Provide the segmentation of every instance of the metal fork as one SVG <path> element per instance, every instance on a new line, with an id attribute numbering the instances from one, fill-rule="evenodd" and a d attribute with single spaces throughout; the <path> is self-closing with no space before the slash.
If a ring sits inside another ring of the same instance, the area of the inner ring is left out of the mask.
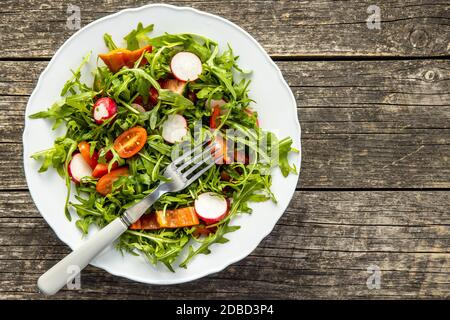
<path id="1" fill-rule="evenodd" d="M 170 181 L 160 183 L 155 190 L 144 198 L 139 202 L 126 210 L 122 216 L 117 218 L 91 237 L 78 248 L 64 258 L 45 273 L 39 278 L 37 284 L 40 291 L 47 295 L 52 295 L 56 293 L 64 286 L 75 278 L 79 272 L 87 266 L 89 262 L 107 247 L 122 234 L 126 231 L 131 224 L 135 222 L 164 194 L 170 192 L 176 192 L 180 191 L 188 186 L 208 170 L 215 164 L 214 159 L 220 158 L 219 154 L 220 150 L 212 154 L 213 142 L 203 150 L 208 141 L 206 141 L 181 156 L 168 165 L 164 172 L 164 177 Z M 76 274 L 73 270 L 79 271 Z M 200 167 L 205 164 L 204 168 Z"/>

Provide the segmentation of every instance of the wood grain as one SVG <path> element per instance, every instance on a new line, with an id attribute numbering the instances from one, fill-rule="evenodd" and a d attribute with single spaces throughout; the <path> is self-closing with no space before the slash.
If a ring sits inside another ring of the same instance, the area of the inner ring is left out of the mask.
<path id="1" fill-rule="evenodd" d="M 428 61 L 401 61 L 277 62 L 295 94 L 299 108 L 299 117 L 302 127 L 303 158 L 302 171 L 299 188 L 450 188 L 450 62 L 443 60 Z M 10 170 L 0 170 L 1 190 L 20 189 L 26 188 L 21 161 L 22 154 L 21 137 L 25 105 L 38 76 L 47 62 L 0 62 L 0 70 L 5 76 L 0 82 L 0 141 L 5 151 L 0 154 L 0 165 Z"/>
<path id="2" fill-rule="evenodd" d="M 171 4 L 191 7 L 222 16 L 242 27 L 255 37 L 271 55 L 278 57 L 291 56 L 301 57 L 319 56 L 323 57 L 344 56 L 444 56 L 449 54 L 450 10 L 448 3 L 431 0 L 414 0 L 378 1 L 381 19 L 381 29 L 369 29 L 366 21 L 372 12 L 368 13 L 369 6 L 374 4 L 373 1 L 362 0 L 352 1 L 261 1 L 257 0 L 245 1 L 200 1 L 162 1 Z M 0 43 L 2 48 L 0 58 L 49 58 L 75 31 L 67 28 L 67 20 L 71 13 L 67 13 L 68 2 L 60 0 L 43 1 L 31 0 L 23 1 L 7 0 L 2 2 L 2 9 L 0 15 Z M 81 10 L 81 20 L 82 26 L 100 18 L 126 8 L 136 7 L 156 1 L 132 0 L 127 1 L 109 0 L 85 0 L 76 2 Z"/>
<path id="3" fill-rule="evenodd" d="M 432 0 L 354 1 L 279 1 L 257 0 L 244 1 L 180 0 L 166 3 L 195 8 L 223 16 L 247 30 L 258 40 L 277 63 L 296 97 L 302 128 L 302 172 L 297 190 L 288 208 L 272 232 L 251 255 L 221 272 L 193 282 L 172 286 L 151 286 L 113 276 L 100 269 L 89 267 L 81 274 L 82 290 L 64 290 L 50 299 L 188 299 L 197 298 L 254 299 L 435 298 L 450 298 L 450 147 L 450 4 Z M 28 192 L 23 172 L 21 139 L 23 128 L 25 106 L 39 75 L 55 52 L 75 31 L 67 29 L 67 1 L 57 0 L 2 0 L 0 7 L 0 299 L 42 299 L 36 288 L 36 280 L 45 271 L 70 251 L 56 236 L 39 214 Z M 71 3 L 80 6 L 82 26 L 120 10 L 153 2 L 141 0 L 84 0 Z M 369 29 L 366 23 L 368 6 L 374 4 L 380 6 L 381 30 Z M 369 290 L 366 284 L 369 266 L 378 266 L 381 272 L 381 289 Z"/>
<path id="4" fill-rule="evenodd" d="M 212 298 L 289 298 L 293 299 L 314 298 L 395 298 L 401 296 L 405 298 L 445 298 L 450 296 L 448 277 L 450 270 L 450 222 L 448 212 L 449 192 L 335 192 L 303 191 L 296 193 L 288 209 L 273 231 L 249 257 L 229 267 L 224 271 L 195 282 L 172 286 L 149 286 L 112 276 L 100 269 L 90 267 L 82 273 L 82 291 L 64 290 L 53 298 L 67 299 L 74 298 L 115 299 L 122 297 L 151 299 L 184 298 L 201 298 L 207 295 Z M 59 241 L 40 216 L 27 192 L 0 193 L 0 262 L 2 266 L 0 274 L 0 297 L 5 298 L 42 298 L 36 291 L 35 283 L 40 274 L 70 251 Z M 371 265 L 379 266 L 381 273 L 381 289 L 369 290 L 365 284 L 369 274 L 366 269 Z"/>

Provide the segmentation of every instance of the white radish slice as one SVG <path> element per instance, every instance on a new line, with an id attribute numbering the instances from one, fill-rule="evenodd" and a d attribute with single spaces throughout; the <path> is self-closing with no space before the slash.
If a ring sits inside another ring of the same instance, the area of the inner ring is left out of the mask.
<path id="1" fill-rule="evenodd" d="M 136 110 L 142 113 L 146 112 L 146 110 L 141 105 L 136 103 L 132 103 L 131 106 L 132 107 Z"/>
<path id="2" fill-rule="evenodd" d="M 78 154 L 73 155 L 72 159 L 69 164 L 68 168 L 69 174 L 72 178 L 74 182 L 79 183 L 83 177 L 89 176 L 93 176 L 92 175 L 93 170 L 92 169 L 89 165 L 84 159 L 81 153 L 76 153 Z"/>
<path id="3" fill-rule="evenodd" d="M 219 107 L 220 109 L 220 115 L 224 115 L 228 113 L 229 108 L 225 107 L 223 107 L 227 102 L 224 100 L 223 99 L 217 100 L 212 99 L 208 105 L 207 104 L 208 108 L 212 108 Z"/>
<path id="4" fill-rule="evenodd" d="M 94 105 L 93 110 L 93 117 L 96 123 L 99 124 L 103 123 L 106 120 L 112 118 L 117 114 L 118 110 L 117 106 L 114 100 L 110 98 L 106 97 L 97 100 Z"/>
<path id="5" fill-rule="evenodd" d="M 174 76 L 178 79 L 182 81 L 193 81 L 197 79 L 202 72 L 202 62 L 198 56 L 190 52 L 179 52 L 172 58 L 171 63 L 171 70 Z"/>
<path id="6" fill-rule="evenodd" d="M 227 103 L 225 100 L 221 99 L 219 100 L 211 99 L 209 103 L 209 105 L 207 102 L 207 107 L 210 108 L 221 107 Z"/>
<path id="7" fill-rule="evenodd" d="M 173 114 L 168 116 L 168 118 L 162 125 L 162 136 L 165 141 L 172 143 L 180 142 L 187 133 L 188 132 L 187 127 L 187 123 L 186 119 L 182 116 L 178 114 Z"/>
<path id="8" fill-rule="evenodd" d="M 228 203 L 226 199 L 222 196 L 213 192 L 207 192 L 199 195 L 194 204 L 195 211 L 201 220 L 208 224 L 214 223 L 219 221 L 225 217 L 228 212 Z"/>

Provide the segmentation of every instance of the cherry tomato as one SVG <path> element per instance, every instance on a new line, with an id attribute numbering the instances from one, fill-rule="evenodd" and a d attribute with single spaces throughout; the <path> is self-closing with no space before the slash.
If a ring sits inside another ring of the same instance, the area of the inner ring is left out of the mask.
<path id="1" fill-rule="evenodd" d="M 138 104 L 142 106 L 144 106 L 144 104 L 142 96 L 137 96 L 133 102 L 133 103 Z"/>
<path id="2" fill-rule="evenodd" d="M 112 160 L 113 158 L 113 154 L 110 149 L 109 152 L 108 150 L 104 156 L 106 161 L 108 162 Z M 101 150 L 100 148 L 99 155 L 100 157 L 100 155 L 103 151 L 103 147 Z"/>
<path id="3" fill-rule="evenodd" d="M 156 88 L 152 87 L 151 87 L 149 91 L 149 103 L 153 106 L 157 105 L 158 101 L 159 94 Z"/>
<path id="4" fill-rule="evenodd" d="M 83 141 L 78 144 L 78 148 L 83 157 L 83 158 L 89 165 L 93 170 L 96 166 L 98 162 L 98 152 L 94 150 L 94 151 L 91 158 L 90 153 L 90 145 L 88 142 L 84 141 Z"/>
<path id="5" fill-rule="evenodd" d="M 220 107 L 219 106 L 215 106 L 213 109 L 213 111 L 210 118 L 210 128 L 213 129 L 217 128 L 219 124 L 220 111 Z"/>
<path id="6" fill-rule="evenodd" d="M 129 171 L 127 167 L 122 167 L 114 170 L 100 178 L 98 182 L 97 183 L 96 188 L 97 192 L 105 196 L 111 192 L 113 183 L 121 177 L 123 176 L 127 176 L 129 175 Z"/>
<path id="7" fill-rule="evenodd" d="M 137 126 L 123 132 L 120 136 L 115 139 L 113 147 L 116 150 L 120 157 L 125 158 L 130 158 L 141 150 L 144 146 L 147 140 L 147 132 L 143 127 Z"/>
<path id="8" fill-rule="evenodd" d="M 95 178 L 100 178 L 107 174 L 108 172 L 108 168 L 109 164 L 107 162 L 106 164 L 98 163 L 95 167 L 93 171 L 92 176 Z M 118 163 L 116 162 L 114 162 L 112 166 L 111 170 L 118 168 Z"/>

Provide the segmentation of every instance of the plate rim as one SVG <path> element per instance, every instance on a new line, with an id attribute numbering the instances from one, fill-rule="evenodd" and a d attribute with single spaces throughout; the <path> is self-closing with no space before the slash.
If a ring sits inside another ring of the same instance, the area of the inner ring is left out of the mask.
<path id="1" fill-rule="evenodd" d="M 34 198 L 33 193 L 29 187 L 29 179 L 26 168 L 27 164 L 25 141 L 27 130 L 27 124 L 29 120 L 26 114 L 28 108 L 35 95 L 41 88 L 43 80 L 55 62 L 55 57 L 71 42 L 80 34 L 84 32 L 94 25 L 102 22 L 130 12 L 134 12 L 154 7 L 161 7 L 179 11 L 187 11 L 219 20 L 229 25 L 245 35 L 251 41 L 252 41 L 263 55 L 268 63 L 274 68 L 281 83 L 289 93 L 292 104 L 295 108 L 295 122 L 299 137 L 299 149 L 297 165 L 297 182 L 301 172 L 302 151 L 301 136 L 301 127 L 297 112 L 297 102 L 292 91 L 283 76 L 281 71 L 260 43 L 251 35 L 237 24 L 217 15 L 190 7 L 158 3 L 159 4 L 149 4 L 137 7 L 123 9 L 115 13 L 100 18 L 91 22 L 78 30 L 67 39 L 55 52 L 46 67 L 39 76 L 35 87 L 28 100 L 25 111 L 25 119 L 24 128 L 22 136 L 24 173 L 28 188 L 29 193 L 34 203 L 40 214 L 59 239 L 61 241 L 74 251 L 74 248 L 62 238 L 62 231 L 52 227 L 52 225 L 41 212 Z M 290 198 L 284 206 L 280 208 L 282 213 L 268 230 L 254 246 L 247 247 L 243 254 L 239 254 L 225 263 L 204 273 L 180 279 L 170 280 L 166 279 L 155 281 L 128 275 L 128 274 L 111 270 L 109 267 L 96 262 L 91 262 L 90 265 L 104 270 L 112 275 L 122 277 L 130 280 L 153 285 L 171 285 L 189 282 L 220 272 L 231 265 L 245 258 L 253 252 L 260 244 L 272 231 L 292 200 L 295 190 L 295 188 L 289 196 Z"/>

